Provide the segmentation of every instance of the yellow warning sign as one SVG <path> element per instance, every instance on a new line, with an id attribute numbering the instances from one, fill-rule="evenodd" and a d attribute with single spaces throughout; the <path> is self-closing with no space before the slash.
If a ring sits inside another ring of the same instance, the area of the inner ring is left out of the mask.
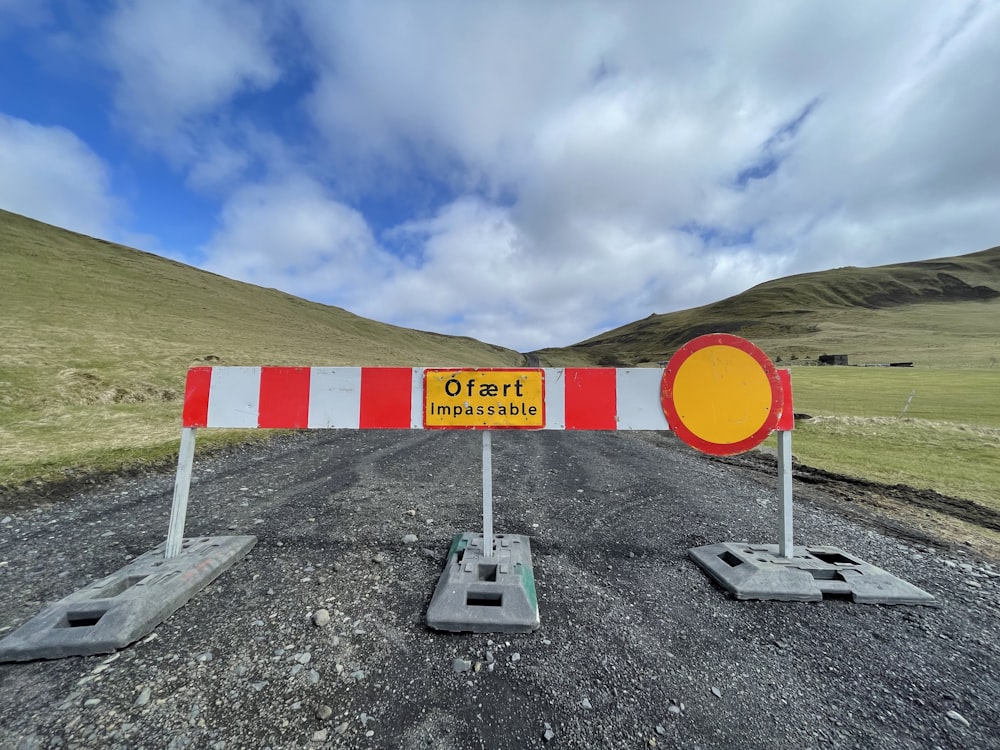
<path id="1" fill-rule="evenodd" d="M 428 428 L 477 429 L 501 428 L 508 429 L 526 429 L 545 427 L 544 372 L 540 369 L 427 369 L 424 373 L 424 426 Z"/>
<path id="2" fill-rule="evenodd" d="M 701 451 L 717 455 L 730 455 L 748 450 L 762 442 L 777 425 L 783 406 L 783 396 L 779 375 L 766 355 L 750 342 L 729 334 L 708 334 L 687 343 L 672 357 L 665 370 L 661 390 L 661 401 L 669 425 L 682 440 Z"/>

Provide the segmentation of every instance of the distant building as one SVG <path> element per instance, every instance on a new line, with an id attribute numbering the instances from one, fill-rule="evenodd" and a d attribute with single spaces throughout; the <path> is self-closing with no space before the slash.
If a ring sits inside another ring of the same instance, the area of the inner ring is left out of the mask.
<path id="1" fill-rule="evenodd" d="M 818 359 L 819 364 L 824 365 L 829 365 L 848 366 L 848 354 L 825 354 L 819 356 Z"/>

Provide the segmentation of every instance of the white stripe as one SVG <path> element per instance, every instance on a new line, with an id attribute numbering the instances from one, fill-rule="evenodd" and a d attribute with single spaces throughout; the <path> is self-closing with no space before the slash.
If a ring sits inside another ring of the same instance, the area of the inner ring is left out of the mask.
<path id="1" fill-rule="evenodd" d="M 258 421 L 261 367 L 213 367 L 208 408 L 207 427 L 234 428 L 258 428 Z"/>
<path id="2" fill-rule="evenodd" d="M 420 367 L 412 367 L 411 394 L 411 410 L 410 423 L 411 429 L 424 429 L 424 373 L 426 368 Z"/>
<path id="3" fill-rule="evenodd" d="M 355 429 L 359 428 L 360 412 L 361 368 L 348 368 L 312 367 L 310 376 L 308 428 L 340 428 Z"/>
<path id="4" fill-rule="evenodd" d="M 565 368 L 543 368 L 545 385 L 545 429 L 556 430 L 565 430 Z"/>
<path id="5" fill-rule="evenodd" d="M 663 369 L 647 368 L 621 368 L 616 371 L 617 424 L 617 430 L 668 430 L 669 428 L 660 399 L 660 387 L 663 375 Z"/>

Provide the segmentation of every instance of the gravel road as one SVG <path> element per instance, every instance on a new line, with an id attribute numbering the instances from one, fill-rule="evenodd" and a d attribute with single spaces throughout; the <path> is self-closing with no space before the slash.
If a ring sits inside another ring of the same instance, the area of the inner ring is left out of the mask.
<path id="1" fill-rule="evenodd" d="M 900 539 L 835 513 L 819 485 L 796 486 L 796 543 L 836 545 L 934 594 L 938 607 L 869 606 L 836 599 L 814 603 L 739 602 L 730 598 L 686 558 L 687 548 L 722 541 L 775 542 L 778 506 L 773 480 L 745 467 L 696 454 L 665 433 L 497 432 L 493 439 L 495 530 L 531 536 L 542 628 L 529 635 L 448 634 L 428 630 L 422 620 L 453 534 L 481 527 L 481 441 L 478 433 L 330 431 L 280 435 L 265 444 L 196 457 L 188 535 L 256 534 L 255 550 L 138 643 L 113 655 L 0 665 L 0 748 L 530 748 L 1000 748 L 1000 568 L 963 550 Z M 0 506 L 0 635 L 23 623 L 50 602 L 114 571 L 164 540 L 170 503 L 173 473 L 113 478 L 59 502 Z M 318 609 L 330 613 L 328 624 L 313 622 Z"/>

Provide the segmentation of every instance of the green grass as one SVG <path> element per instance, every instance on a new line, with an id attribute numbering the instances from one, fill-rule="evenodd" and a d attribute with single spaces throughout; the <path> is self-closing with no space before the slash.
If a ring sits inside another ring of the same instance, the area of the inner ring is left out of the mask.
<path id="1" fill-rule="evenodd" d="M 920 368 L 1000 368 L 1000 247 L 963 256 L 873 268 L 845 268 L 778 279 L 759 285 L 739 295 L 698 308 L 650 316 L 567 348 L 542 350 L 543 361 L 557 361 L 570 357 L 583 361 L 636 365 L 668 360 L 679 347 L 697 335 L 727 331 L 751 340 L 777 361 L 815 361 L 820 354 L 848 354 L 853 364 L 915 361 Z"/>
<path id="2" fill-rule="evenodd" d="M 521 354 L 482 342 L 390 326 L 276 291 L 236 282 L 150 254 L 72 233 L 0 210 L 0 485 L 162 463 L 177 453 L 184 375 L 191 365 L 357 365 L 522 366 Z M 847 268 L 774 280 L 731 298 L 696 309 L 649 317 L 571 347 L 538 352 L 543 366 L 572 366 L 656 364 L 701 332 L 728 331 L 751 339 L 779 364 L 812 363 L 822 353 L 847 353 L 852 363 L 915 361 L 915 369 L 792 367 L 796 410 L 815 417 L 799 424 L 793 439 L 795 456 L 809 466 L 888 483 L 906 483 L 1000 508 L 1000 248 L 965 256 L 869 269 Z M 266 431 L 202 431 L 198 448 L 265 437 Z"/>
<path id="3" fill-rule="evenodd" d="M 903 368 L 800 367 L 792 368 L 794 411 L 810 415 L 814 419 L 798 422 L 793 437 L 793 451 L 800 462 L 818 468 L 890 484 L 904 484 L 965 498 L 1000 510 L 1000 397 L 1000 369 L 974 370 L 926 370 Z"/>
<path id="4" fill-rule="evenodd" d="M 191 365 L 374 365 L 515 366 L 524 363 L 519 353 L 471 339 L 405 329 L 362 318 L 341 309 L 309 302 L 284 293 L 237 282 L 150 254 L 69 232 L 0 210 L 0 275 L 3 279 L 0 318 L 0 486 L 61 477 L 69 467 L 79 471 L 101 471 L 170 457 L 178 448 L 184 375 Z M 241 433 L 212 433 L 198 444 L 246 438 Z"/>

